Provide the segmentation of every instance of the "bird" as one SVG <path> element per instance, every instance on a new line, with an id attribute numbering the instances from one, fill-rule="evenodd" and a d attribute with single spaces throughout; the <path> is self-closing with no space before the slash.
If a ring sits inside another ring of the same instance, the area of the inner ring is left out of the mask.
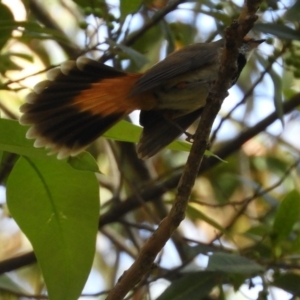
<path id="1" fill-rule="evenodd" d="M 56 154 L 58 159 L 77 155 L 115 124 L 135 110 L 140 110 L 139 122 L 143 129 L 137 148 L 138 157 L 142 159 L 150 158 L 168 145 L 186 131 L 191 124 L 200 117 L 212 85 L 217 79 L 222 51 L 225 43 L 224 38 L 213 42 L 192 44 L 176 51 L 143 73 L 129 73 L 121 71 L 97 61 L 84 56 L 62 63 L 60 67 L 53 68 L 47 72 L 47 80 L 41 82 L 36 85 L 26 98 L 26 103 L 22 105 L 20 109 L 23 114 L 20 119 L 21 125 L 31 125 L 25 136 L 30 139 L 35 139 L 34 146 L 47 148 L 50 154 Z M 249 54 L 265 40 L 245 37 L 238 50 L 237 67 L 235 74 L 231 79 L 231 86 L 235 84 L 242 70 L 246 64 Z"/>

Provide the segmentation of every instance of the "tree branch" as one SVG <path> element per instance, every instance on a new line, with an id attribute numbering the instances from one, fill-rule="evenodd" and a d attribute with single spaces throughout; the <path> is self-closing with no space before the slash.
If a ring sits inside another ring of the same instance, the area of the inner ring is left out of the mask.
<path id="1" fill-rule="evenodd" d="M 37 261 L 34 253 L 33 251 L 26 254 L 20 255 L 20 256 L 4 260 L 0 263 L 0 274 L 6 273 L 7 272 L 12 271 L 21 267 L 29 265 Z"/>
<path id="2" fill-rule="evenodd" d="M 218 78 L 212 90 L 218 91 L 214 93 L 210 92 L 207 99 L 207 103 L 204 109 L 199 125 L 195 134 L 195 139 L 183 173 L 179 182 L 178 189 L 175 201 L 170 212 L 165 219 L 163 219 L 158 228 L 146 242 L 142 248 L 140 254 L 137 259 L 127 271 L 122 276 L 116 285 L 108 295 L 107 300 L 114 300 L 123 299 L 126 295 L 150 270 L 157 255 L 184 218 L 186 209 L 193 185 L 197 176 L 209 139 L 212 126 L 224 99 L 227 95 L 227 90 L 230 85 L 230 81 L 234 74 L 236 69 L 236 63 L 238 55 L 238 47 L 241 45 L 243 37 L 248 33 L 257 18 L 255 14 L 258 6 L 261 1 L 251 1 L 251 3 L 246 2 L 242 11 L 240 18 L 237 22 L 233 22 L 231 26 L 227 28 L 225 36 L 226 40 L 219 71 Z"/>

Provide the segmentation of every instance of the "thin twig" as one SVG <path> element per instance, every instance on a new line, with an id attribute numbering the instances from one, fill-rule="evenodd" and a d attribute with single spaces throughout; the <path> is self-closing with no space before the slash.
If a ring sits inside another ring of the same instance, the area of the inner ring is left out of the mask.
<path id="1" fill-rule="evenodd" d="M 197 200 L 194 199 L 189 202 L 192 202 L 201 205 L 210 207 L 217 208 L 228 206 L 235 206 L 246 205 L 246 206 L 252 201 L 259 197 L 263 196 L 276 188 L 282 184 L 283 182 L 293 169 L 297 167 L 300 163 L 300 159 L 296 161 L 288 168 L 277 182 L 264 189 L 258 189 L 254 192 L 252 196 L 247 197 L 242 200 L 236 201 L 231 201 L 226 203 L 214 204 L 201 201 Z"/>
<path id="2" fill-rule="evenodd" d="M 158 23 L 169 13 L 174 10 L 181 4 L 187 1 L 185 0 L 173 0 L 164 8 L 160 10 L 147 22 L 138 30 L 130 35 L 130 36 L 120 43 L 125 46 L 130 46 L 133 44 L 150 29 Z M 99 61 L 104 62 L 113 57 L 115 55 L 109 52 L 104 55 L 103 55 Z"/>
<path id="3" fill-rule="evenodd" d="M 274 184 L 270 186 L 262 191 L 258 191 L 253 194 L 252 196 L 247 198 L 243 201 L 242 206 L 237 212 L 226 226 L 224 226 L 224 231 L 221 232 L 216 235 L 210 243 L 211 244 L 215 241 L 219 239 L 223 235 L 225 231 L 232 227 L 240 216 L 244 213 L 250 203 L 258 197 L 262 196 L 271 191 L 283 183 L 283 182 L 292 170 L 297 167 L 300 163 L 300 159 L 294 162 L 284 173 L 282 177 Z"/>
<path id="4" fill-rule="evenodd" d="M 104 235 L 111 240 L 112 243 L 119 249 L 124 252 L 135 260 L 137 253 L 130 248 L 132 247 L 127 246 L 126 243 L 126 239 L 121 235 L 114 230 L 110 228 L 105 228 L 101 230 L 102 234 Z"/>
<path id="5" fill-rule="evenodd" d="M 169 13 L 174 10 L 181 4 L 187 1 L 188 0 L 173 0 L 169 2 L 169 3 L 166 7 L 160 10 L 146 23 L 144 25 L 140 30 L 138 30 L 129 37 L 122 43 L 127 46 L 131 46 L 138 39 L 147 31 L 155 25 L 160 21 Z"/>

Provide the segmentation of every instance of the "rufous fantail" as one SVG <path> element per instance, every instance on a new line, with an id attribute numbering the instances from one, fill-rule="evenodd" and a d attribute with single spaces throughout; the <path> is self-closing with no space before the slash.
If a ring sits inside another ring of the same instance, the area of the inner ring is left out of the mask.
<path id="1" fill-rule="evenodd" d="M 144 73 L 126 73 L 85 57 L 80 57 L 75 61 L 64 62 L 59 68 L 55 68 L 47 72 L 48 80 L 41 82 L 34 87 L 34 91 L 27 96 L 27 103 L 20 108 L 23 113 L 19 123 L 32 126 L 27 133 L 26 137 L 36 139 L 34 146 L 39 147 L 46 147 L 51 149 L 51 153 L 58 153 L 57 157 L 61 159 L 71 155 L 76 155 L 107 130 L 120 120 L 135 110 L 140 110 L 140 123 L 144 128 L 137 146 L 137 150 L 139 157 L 144 159 L 152 156 L 170 143 L 183 133 L 200 115 L 213 82 L 217 79 L 220 62 L 220 58 L 224 44 L 224 39 L 209 43 L 199 43 L 188 46 L 173 53 Z M 246 63 L 248 54 L 265 40 L 256 40 L 249 38 L 245 38 L 239 50 L 236 73 L 232 79 L 232 86 L 236 82 L 242 70 Z"/>

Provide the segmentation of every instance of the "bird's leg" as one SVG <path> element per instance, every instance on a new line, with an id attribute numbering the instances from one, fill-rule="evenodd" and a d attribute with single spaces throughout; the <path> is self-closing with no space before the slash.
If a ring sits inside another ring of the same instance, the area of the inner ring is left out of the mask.
<path id="1" fill-rule="evenodd" d="M 190 143 L 193 143 L 194 142 L 194 138 L 195 134 L 192 134 L 185 131 L 184 133 L 185 133 L 187 137 L 186 136 L 186 141 Z"/>
<path id="2" fill-rule="evenodd" d="M 188 132 L 177 123 L 176 122 L 172 117 L 172 112 L 166 111 L 163 114 L 164 118 L 171 124 L 182 132 L 182 133 L 186 135 L 186 141 L 190 142 L 191 144 L 194 140 L 194 134 L 192 134 Z"/>

